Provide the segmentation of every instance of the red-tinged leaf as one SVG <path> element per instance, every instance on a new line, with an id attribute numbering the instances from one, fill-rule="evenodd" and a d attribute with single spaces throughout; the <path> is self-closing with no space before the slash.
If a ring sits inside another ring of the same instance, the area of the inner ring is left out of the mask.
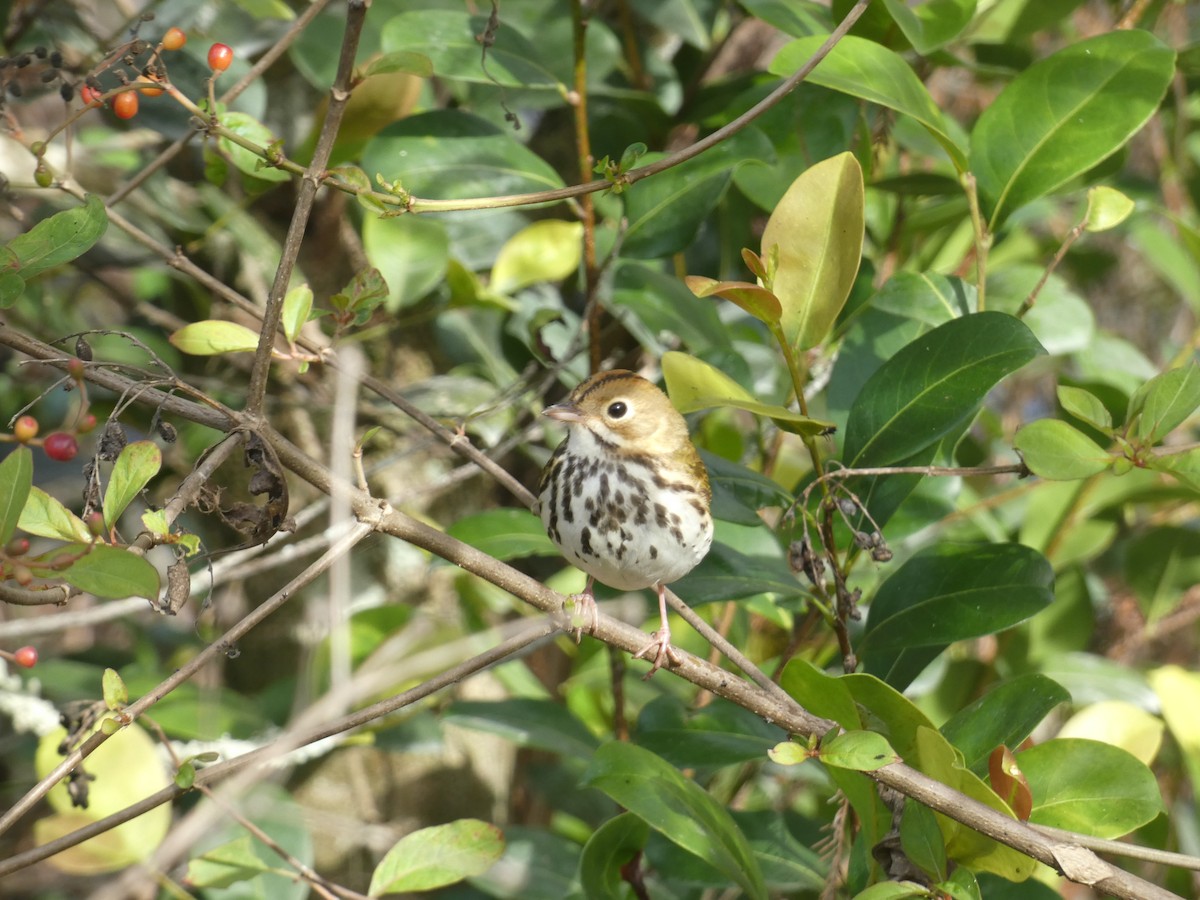
<path id="1" fill-rule="evenodd" d="M 685 282 L 695 295 L 702 298 L 715 295 L 728 300 L 759 320 L 770 326 L 778 325 L 783 313 L 779 299 L 770 291 L 760 286 L 746 282 L 721 281 L 701 276 L 686 276 Z"/>
<path id="2" fill-rule="evenodd" d="M 1027 821 L 1032 811 L 1033 799 L 1029 784 L 1008 747 L 1000 745 L 993 750 L 989 757 L 989 780 L 992 788 L 1009 806 L 1020 821 Z"/>

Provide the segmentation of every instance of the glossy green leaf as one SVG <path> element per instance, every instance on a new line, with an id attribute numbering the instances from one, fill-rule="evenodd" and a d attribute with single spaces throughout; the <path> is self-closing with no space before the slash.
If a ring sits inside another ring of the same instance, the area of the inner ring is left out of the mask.
<path id="1" fill-rule="evenodd" d="M 918 53 L 925 56 L 951 42 L 966 26 L 974 16 L 976 8 L 976 0 L 929 0 L 911 6 L 898 0 L 884 0 L 884 7 Z"/>
<path id="2" fill-rule="evenodd" d="M 600 746 L 583 777 L 584 783 L 600 790 L 679 846 L 710 864 L 739 886 L 748 897 L 765 900 L 767 893 L 758 864 L 747 842 L 726 809 L 701 788 L 654 754 L 627 742 L 613 742 Z"/>
<path id="3" fill-rule="evenodd" d="M 539 52 L 517 29 L 502 25 L 493 32 L 494 41 L 485 50 L 477 38 L 487 30 L 487 17 L 469 15 L 466 11 L 429 9 L 401 13 L 390 18 L 383 27 L 381 42 L 383 49 L 390 53 L 405 51 L 425 55 L 432 61 L 434 73 L 441 78 L 516 88 L 564 89 L 557 78 L 541 63 Z"/>
<path id="4" fill-rule="evenodd" d="M 871 731 L 848 731 L 837 735 L 822 743 L 819 756 L 820 760 L 827 765 L 859 771 L 873 771 L 901 760 L 882 735 Z"/>
<path id="5" fill-rule="evenodd" d="M 512 133 L 468 113 L 457 110 L 438 110 L 410 116 L 385 128 L 369 142 L 363 153 L 362 168 L 374 179 L 377 173 L 390 182 L 398 182 L 404 190 L 423 198 L 455 199 L 514 194 L 563 187 L 563 181 L 551 166 L 514 138 Z M 417 33 L 423 42 L 427 37 Z"/>
<path id="6" fill-rule="evenodd" d="M 217 141 L 223 152 L 243 174 L 269 182 L 281 182 L 290 180 L 293 176 L 288 171 L 269 165 L 261 155 L 221 135 Z M 222 128 L 254 144 L 264 152 L 277 140 L 274 134 L 262 123 L 249 114 L 242 112 L 226 112 L 219 117 Z"/>
<path id="7" fill-rule="evenodd" d="M 780 680 L 780 686 L 803 707 L 814 715 L 834 721 L 846 730 L 861 730 L 864 725 L 847 684 L 842 678 L 832 676 L 822 671 L 806 660 L 794 659 L 788 663 Z"/>
<path id="8" fill-rule="evenodd" d="M 782 814 L 772 810 L 733 811 L 733 818 L 745 835 L 762 869 L 765 881 L 775 891 L 818 891 L 826 884 L 827 863 L 805 841 L 798 838 L 789 827 L 790 812 Z"/>
<path id="9" fill-rule="evenodd" d="M 171 334 L 168 339 L 178 350 L 191 355 L 206 356 L 240 352 L 252 352 L 257 349 L 259 338 L 258 334 L 245 326 L 231 322 L 219 320 L 205 320 L 189 324 Z"/>
<path id="10" fill-rule="evenodd" d="M 963 754 L 966 766 L 979 774 L 986 771 L 988 754 L 997 746 L 1018 747 L 1055 707 L 1070 700 L 1070 696 L 1064 688 L 1052 679 L 1040 673 L 1027 673 L 1002 682 L 982 697 L 955 713 L 941 728 L 942 734 Z"/>
<path id="11" fill-rule="evenodd" d="M 644 821 L 631 813 L 626 812 L 613 817 L 594 831 L 584 847 L 580 862 L 580 879 L 586 900 L 626 900 L 626 882 L 621 869 L 642 851 L 649 835 L 649 828 Z"/>
<path id="12" fill-rule="evenodd" d="M 138 441 L 125 445 L 115 463 L 103 499 L 103 516 L 105 527 L 110 529 L 116 524 L 123 512 L 159 471 L 162 463 L 162 452 L 153 441 Z"/>
<path id="13" fill-rule="evenodd" d="M 19 235 L 8 243 L 2 256 L 5 261 L 2 269 L 16 273 L 25 281 L 46 270 L 78 258 L 95 244 L 106 231 L 108 220 L 103 200 L 94 195 L 88 195 L 84 205 L 59 212 L 36 223 L 29 231 Z"/>
<path id="14" fill-rule="evenodd" d="M 767 260 L 770 288 L 782 306 L 781 326 L 784 338 L 794 347 L 807 350 L 825 339 L 848 298 L 859 268 L 864 230 L 864 192 L 861 168 L 852 153 L 846 152 L 811 166 L 792 183 L 768 219 L 761 241 L 762 259 Z"/>
<path id="15" fill-rule="evenodd" d="M 1112 425 L 1111 415 L 1100 399 L 1085 389 L 1060 384 L 1057 388 L 1057 396 L 1060 404 L 1066 412 L 1100 430 L 1109 430 Z"/>
<path id="16" fill-rule="evenodd" d="M 313 293 L 307 282 L 292 288 L 285 294 L 281 315 L 281 325 L 288 340 L 294 342 L 298 337 L 303 326 L 308 320 L 311 311 L 313 300 Z"/>
<path id="17" fill-rule="evenodd" d="M 952 900 L 985 900 L 974 871 L 964 867 L 957 867 L 949 878 L 939 881 L 936 888 L 947 893 Z M 1003 900 L 990 893 L 988 895 L 989 900 Z M 1033 896 L 1025 896 L 1022 900 L 1033 900 Z"/>
<path id="18" fill-rule="evenodd" d="M 778 728 L 767 724 L 741 708 L 725 701 L 718 701 L 698 711 L 689 711 L 672 698 L 662 698 L 644 706 L 638 718 L 635 738 L 638 745 L 656 754 L 679 769 L 714 769 L 745 762 L 760 761 L 764 755 L 786 735 Z"/>
<path id="19" fill-rule="evenodd" d="M 160 578 L 157 570 L 145 559 L 127 550 L 97 543 L 89 548 L 77 545 L 64 548 L 70 552 L 83 554 L 60 574 L 63 580 L 75 587 L 100 597 L 118 599 L 135 596 L 157 601 L 160 587 Z"/>
<path id="20" fill-rule="evenodd" d="M 1115 457 L 1084 434 L 1064 421 L 1056 419 L 1041 419 L 1019 428 L 1014 437 L 1014 446 L 1031 472 L 1048 480 L 1074 480 L 1090 477 L 1106 470 L 1114 463 Z"/>
<path id="21" fill-rule="evenodd" d="M 947 153 L 959 172 L 967 170 L 967 156 L 952 137 L 942 113 L 926 88 L 902 57 L 878 43 L 852 35 L 846 35 L 808 77 L 809 82 L 863 99 L 911 117 L 927 129 Z M 777 75 L 791 75 L 809 60 L 826 39 L 826 35 L 814 35 L 793 41 L 782 48 L 771 63 L 768 70 Z"/>
<path id="22" fill-rule="evenodd" d="M 1030 822 L 1064 829 L 1095 837 L 1112 839 L 1125 835 L 1155 818 L 1163 809 L 1162 798 L 1154 775 L 1149 768 L 1126 751 L 1100 742 L 1077 739 L 1054 739 L 1017 754 L 1017 759 L 1033 790 L 1034 804 Z"/>
<path id="23" fill-rule="evenodd" d="M 760 403 L 747 391 L 723 372 L 703 361 L 677 351 L 671 351 L 664 355 L 661 362 L 663 374 L 669 396 L 677 409 L 684 414 L 716 407 L 728 407 L 741 409 L 769 418 L 784 430 L 797 434 L 814 436 L 832 427 L 831 422 L 814 419 L 776 405 Z"/>
<path id="24" fill-rule="evenodd" d="M 197 888 L 219 889 L 250 879 L 272 868 L 257 855 L 252 837 L 247 833 L 233 840 L 220 845 L 189 861 L 187 869 L 187 883 Z"/>
<path id="25" fill-rule="evenodd" d="M 626 227 L 621 245 L 622 256 L 644 259 L 655 258 L 683 251 L 692 244 L 700 226 L 721 199 L 735 169 L 751 161 L 774 158 L 774 151 L 768 139 L 757 128 L 749 128 L 688 161 L 637 182 L 624 190 Z M 652 153 L 643 157 L 640 168 L 662 159 L 664 154 Z"/>
<path id="26" fill-rule="evenodd" d="M 389 218 L 369 217 L 363 222 L 363 242 L 367 257 L 386 283 L 387 309 L 394 311 L 411 306 L 434 290 L 445 279 L 449 257 L 449 242 L 443 222 L 413 215 Z"/>
<path id="27" fill-rule="evenodd" d="M 880 367 L 865 384 L 849 414 L 843 455 L 849 466 L 888 466 L 933 445 L 975 410 L 980 401 L 1001 378 L 1019 368 L 1044 351 L 1027 327 L 1014 317 L 1002 313 L 984 312 L 954 319 L 915 339 Z"/>
<path id="28" fill-rule="evenodd" d="M 782 307 L 777 297 L 770 291 L 758 285 L 746 282 L 736 282 L 722 281 L 701 276 L 688 276 L 685 281 L 689 289 L 699 298 L 716 296 L 730 301 L 751 315 L 768 325 L 773 325 L 780 322 L 782 315 Z"/>
<path id="29" fill-rule="evenodd" d="M 1105 186 L 1096 186 L 1089 189 L 1087 195 L 1087 206 L 1085 216 L 1085 229 L 1090 232 L 1098 232 L 1111 229 L 1125 221 L 1134 209 L 1134 201 L 1118 190 Z"/>
<path id="30" fill-rule="evenodd" d="M 1162 746 L 1165 727 L 1162 718 L 1130 703 L 1119 700 L 1107 700 L 1086 706 L 1070 717 L 1060 728 L 1057 737 L 1095 740 L 1124 749 L 1148 767 L 1154 763 Z"/>
<path id="31" fill-rule="evenodd" d="M 376 75 L 400 72 L 426 78 L 433 74 L 433 63 L 426 53 L 398 50 L 385 53 L 375 57 L 368 61 L 357 74 L 362 80 Z"/>
<path id="32" fill-rule="evenodd" d="M 1027 619 L 1053 602 L 1053 569 L 1039 552 L 1018 544 L 991 544 L 973 545 L 937 544 L 911 557 L 882 584 L 870 606 L 868 622 L 856 651 L 865 662 L 865 669 L 902 691 L 943 648 L 951 643 L 1001 631 Z"/>
<path id="33" fill-rule="evenodd" d="M 929 808 L 913 800 L 905 800 L 900 826 L 901 847 L 909 860 L 935 879 L 940 880 L 947 876 L 947 861 L 944 840 L 935 815 Z"/>
<path id="34" fill-rule="evenodd" d="M 51 497 L 38 487 L 32 487 L 20 515 L 18 526 L 23 531 L 39 536 L 74 542 L 86 543 L 90 541 L 91 535 L 85 523 L 55 498 Z"/>
<path id="35" fill-rule="evenodd" d="M 1185 452 L 1153 457 L 1147 461 L 1147 467 L 1154 470 L 1170 474 L 1191 490 L 1200 492 L 1200 448 L 1194 448 Z"/>
<path id="36" fill-rule="evenodd" d="M 1194 362 L 1187 366 L 1166 371 L 1147 382 L 1131 399 L 1127 422 L 1132 422 L 1137 415 L 1134 433 L 1140 440 L 1151 444 L 1159 442 L 1168 434 L 1193 415 L 1200 404 L 1200 366 Z"/>
<path id="37" fill-rule="evenodd" d="M 547 281 L 556 282 L 566 278 L 578 269 L 582 255 L 583 223 L 552 219 L 532 223 L 508 240 L 501 249 L 492 270 L 490 287 L 497 292 L 509 294 L 535 283 Z"/>
<path id="38" fill-rule="evenodd" d="M 778 557 L 754 556 L 746 554 L 719 542 L 714 544 L 705 559 L 685 577 L 673 583 L 672 589 L 691 605 L 746 597 L 761 593 L 773 593 L 790 596 L 800 593 L 801 587 L 783 559 Z"/>
<path id="39" fill-rule="evenodd" d="M 769 478 L 746 467 L 702 450 L 701 456 L 708 471 L 710 483 L 713 492 L 712 511 L 715 518 L 743 525 L 758 526 L 763 522 L 758 510 L 770 507 L 785 507 L 791 503 L 792 497 L 781 485 Z"/>
<path id="40" fill-rule="evenodd" d="M 447 718 L 462 727 L 500 735 L 520 746 L 573 755 L 582 758 L 590 758 L 600 742 L 566 707 L 552 701 L 527 698 L 513 698 L 500 701 L 462 701 L 454 703 L 448 711 Z"/>
<path id="41" fill-rule="evenodd" d="M 1024 70 L 984 110 L 972 131 L 970 165 L 977 179 L 983 209 L 994 232 L 1013 211 L 1079 177 L 1125 144 L 1147 121 L 1159 105 L 1174 74 L 1174 53 L 1149 31 L 1134 29 L 1111 31 L 1072 44 Z"/>
<path id="42" fill-rule="evenodd" d="M 32 487 L 32 474 L 33 470 L 32 453 L 28 447 L 18 447 L 0 462 L 0 546 L 5 545 L 11 540 L 20 520 Z"/>
<path id="43" fill-rule="evenodd" d="M 505 845 L 503 836 L 498 826 L 476 819 L 461 819 L 444 824 L 423 828 L 405 835 L 384 856 L 373 873 L 368 894 L 375 897 L 390 893 L 433 890 L 485 872 L 503 855 Z"/>
<path id="44" fill-rule="evenodd" d="M 547 535 L 540 519 L 523 509 L 501 508 L 489 510 L 464 517 L 454 522 L 447 531 L 449 535 L 501 560 L 506 561 L 538 555 L 558 556 L 559 552 Z"/>

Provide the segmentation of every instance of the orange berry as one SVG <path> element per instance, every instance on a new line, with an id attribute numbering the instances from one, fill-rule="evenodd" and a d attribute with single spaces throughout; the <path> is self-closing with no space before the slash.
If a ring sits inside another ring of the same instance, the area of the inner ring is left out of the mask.
<path id="1" fill-rule="evenodd" d="M 39 423 L 34 417 L 26 415 L 19 418 L 15 424 L 14 429 L 14 437 L 22 444 L 27 443 L 36 437 L 39 429 Z"/>
<path id="2" fill-rule="evenodd" d="M 210 68 L 217 72 L 222 72 L 229 68 L 234 56 L 233 50 L 227 45 L 222 43 L 214 43 L 209 49 L 207 58 Z"/>
<path id="3" fill-rule="evenodd" d="M 172 51 L 181 49 L 186 44 L 187 38 L 186 33 L 177 27 L 172 27 L 167 30 L 162 40 L 162 45 L 165 50 Z"/>
<path id="4" fill-rule="evenodd" d="M 137 92 L 133 91 L 126 91 L 115 96 L 112 101 L 112 108 L 115 115 L 121 119 L 129 119 L 135 116 L 138 110 L 138 99 Z"/>
<path id="5" fill-rule="evenodd" d="M 16 664 L 26 668 L 32 668 L 38 661 L 38 654 L 36 648 L 29 646 L 25 646 L 20 648 L 13 653 L 13 659 Z"/>
<path id="6" fill-rule="evenodd" d="M 99 104 L 102 93 L 86 84 L 80 90 L 80 98 L 85 105 L 90 106 L 95 104 Z"/>
<path id="7" fill-rule="evenodd" d="M 164 94 L 164 89 L 159 87 L 156 79 L 146 74 L 138 75 L 137 82 L 140 84 L 145 84 L 149 86 L 139 88 L 139 92 L 148 97 L 156 97 Z"/>

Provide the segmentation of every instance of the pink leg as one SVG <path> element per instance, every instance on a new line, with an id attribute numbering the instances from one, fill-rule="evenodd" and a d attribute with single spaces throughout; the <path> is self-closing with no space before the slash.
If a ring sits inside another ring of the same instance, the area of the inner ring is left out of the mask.
<path id="1" fill-rule="evenodd" d="M 669 625 L 665 595 L 665 586 L 657 584 L 661 624 L 660 629 L 651 634 L 651 641 L 635 654 L 633 658 L 649 658 L 648 654 L 653 650 L 654 654 L 652 668 L 642 679 L 647 680 L 669 659 L 673 665 L 682 661 L 670 644 L 671 631 Z"/>
<path id="2" fill-rule="evenodd" d="M 572 622 L 577 644 L 581 639 L 584 623 L 590 623 L 590 630 L 594 631 L 599 625 L 597 604 L 594 595 L 594 579 L 589 575 L 584 592 L 577 594 L 573 594 L 568 597 L 568 602 L 573 604 L 574 609 L 568 616 Z"/>

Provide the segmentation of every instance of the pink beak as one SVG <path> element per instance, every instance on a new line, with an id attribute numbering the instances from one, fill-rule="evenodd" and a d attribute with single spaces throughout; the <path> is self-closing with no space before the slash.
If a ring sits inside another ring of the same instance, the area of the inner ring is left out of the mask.
<path id="1" fill-rule="evenodd" d="M 575 406 L 567 401 L 559 404 L 553 405 L 543 410 L 541 414 L 550 418 L 567 423 L 577 423 L 582 421 L 584 417 L 582 412 Z"/>

